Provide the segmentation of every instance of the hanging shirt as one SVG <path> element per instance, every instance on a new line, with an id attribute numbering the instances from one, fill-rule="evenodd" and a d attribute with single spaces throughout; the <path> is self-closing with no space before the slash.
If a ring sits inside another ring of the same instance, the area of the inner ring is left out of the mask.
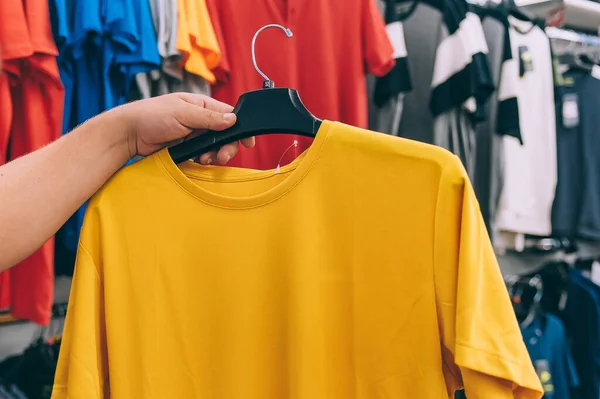
<path id="1" fill-rule="evenodd" d="M 74 74 L 71 61 L 73 53 L 71 51 L 71 30 L 68 21 L 68 11 L 65 2 L 61 0 L 49 0 L 49 9 L 52 33 L 58 52 L 57 61 L 59 68 L 60 78 L 64 88 L 64 101 L 62 133 L 68 131 L 71 118 L 73 87 Z"/>
<path id="2" fill-rule="evenodd" d="M 214 83 L 214 75 L 211 70 L 217 66 L 220 59 L 220 50 L 205 3 L 201 0 L 193 0 L 191 10 L 193 14 L 188 15 L 186 1 L 174 0 L 153 0 L 150 2 L 157 35 L 159 53 L 162 58 L 162 65 L 161 70 L 137 75 L 136 79 L 138 91 L 137 98 L 146 98 L 181 91 L 199 94 L 210 95 L 210 85 L 206 79 L 210 79 Z M 192 32 L 188 29 L 190 23 L 194 28 Z"/>
<path id="3" fill-rule="evenodd" d="M 559 88 L 558 95 L 556 99 L 557 123 L 558 180 L 555 200 L 553 206 L 552 227 L 555 235 L 570 237 L 578 237 L 595 241 L 600 239 L 600 160 L 597 155 L 597 149 L 600 145 L 599 140 L 600 113 L 597 106 L 600 102 L 600 76 L 597 72 L 600 68 L 599 66 L 595 73 L 576 69 L 571 70 L 564 74 L 565 79 L 569 84 Z"/>
<path id="4" fill-rule="evenodd" d="M 211 19 L 208 13 L 207 5 L 205 0 L 178 0 L 178 17 L 177 48 L 183 56 L 184 69 L 190 73 L 194 74 L 203 78 L 210 83 L 215 83 L 216 79 L 212 70 L 216 68 L 221 61 L 221 51 Z"/>
<path id="5" fill-rule="evenodd" d="M 62 122 L 64 91 L 60 79 L 56 58 L 58 54 L 52 35 L 47 0 L 28 0 L 27 2 L 15 1 L 2 2 L 0 9 L 0 48 L 7 73 L 3 85 L 4 92 L 0 96 L 3 112 L 0 118 L 3 130 L 0 137 L 10 137 L 10 146 L 0 142 L 0 146 L 7 148 L 2 152 L 9 155 L 7 160 L 14 159 L 36 150 L 50 143 L 60 137 Z M 54 238 L 51 238 L 29 257 L 11 269 L 9 277 L 2 278 L 1 289 L 10 291 L 10 295 L 0 294 L 0 298 L 6 301 L 9 296 L 9 306 L 13 316 L 20 319 L 26 319 L 44 325 L 49 323 L 53 298 L 54 268 Z M 4 308 L 6 304 L 0 303 L 0 308 Z M 11 113 L 3 113 L 12 109 Z"/>
<path id="6" fill-rule="evenodd" d="M 580 388 L 574 397 L 578 399 L 597 399 L 600 395 L 600 335 L 599 331 L 600 321 L 600 288 L 583 275 L 581 271 L 576 269 L 570 269 L 569 274 L 568 299 L 563 315 L 564 322 L 572 345 L 573 357 L 580 379 Z"/>
<path id="7" fill-rule="evenodd" d="M 0 2 L 0 56 L 2 60 L 2 70 L 0 74 L 0 166 L 8 161 L 11 132 L 13 120 L 13 111 L 14 107 L 11 88 L 18 84 L 21 74 L 22 59 L 29 57 L 34 53 L 29 35 L 28 26 L 24 10 L 20 0 Z M 11 278 L 10 269 L 0 273 L 0 309 L 4 311 L 9 310 L 11 305 Z"/>
<path id="8" fill-rule="evenodd" d="M 516 89 L 518 82 L 518 60 L 512 57 L 509 32 L 508 13 L 503 7 L 499 6 L 495 8 L 484 7 L 475 9 L 481 20 L 488 48 L 488 58 L 493 84 L 495 88 L 488 102 L 482 106 L 487 118 L 477 125 L 477 141 L 475 177 L 473 183 L 484 219 L 490 231 L 495 220 L 503 177 L 502 154 L 503 135 L 509 135 L 520 139 L 520 129 Z"/>
<path id="9" fill-rule="evenodd" d="M 158 53 L 156 35 L 152 27 L 152 19 L 149 4 L 146 0 L 78 0 L 60 1 L 54 0 L 50 2 L 54 36 L 61 49 L 59 60 L 60 73 L 67 89 L 65 105 L 65 122 L 63 126 L 63 134 L 89 119 L 106 110 L 124 103 L 136 74 L 160 68 L 160 57 Z M 57 234 L 56 250 L 57 270 L 58 274 L 71 274 L 74 262 L 80 228 L 85 210 L 85 204 L 64 225 Z"/>
<path id="10" fill-rule="evenodd" d="M 424 2 L 402 2 L 391 0 L 385 3 L 386 30 L 395 48 L 396 67 L 389 73 L 377 81 L 374 93 L 375 110 L 376 130 L 438 145 L 450 150 L 459 156 L 467 168 L 470 175 L 474 174 L 476 141 L 473 121 L 482 118 L 481 111 L 493 88 L 486 54 L 488 50 L 480 20 L 471 10 L 464 0 L 435 0 Z"/>
<path id="11" fill-rule="evenodd" d="M 496 227 L 498 231 L 545 236 L 551 234 L 551 209 L 554 198 L 557 179 L 556 132 L 552 59 L 549 40 L 543 29 L 538 26 L 515 19 L 511 15 L 509 31 L 513 58 L 519 61 L 519 69 L 514 68 L 513 73 L 519 76 L 516 92 L 518 102 L 521 139 L 505 135 L 503 139 L 504 154 L 503 161 L 505 178 L 500 196 Z M 510 247 L 510 243 L 500 243 L 501 246 Z"/>
<path id="12" fill-rule="evenodd" d="M 277 171 L 208 166 L 187 162 L 177 168 L 166 149 L 123 169 L 91 200 L 84 224 L 52 398 L 148 398 L 152 397 L 301 398 L 443 398 L 464 384 L 468 397 L 540 399 L 541 387 L 530 361 L 472 189 L 459 160 L 443 149 L 324 120 L 312 146 L 296 160 Z"/>
<path id="13" fill-rule="evenodd" d="M 583 105 L 579 99 L 580 79 L 589 73 L 576 71 L 567 80 L 572 84 L 568 85 L 561 85 L 556 88 L 557 150 L 557 186 L 552 211 L 552 227 L 553 235 L 560 237 L 567 237 L 573 239 L 578 236 L 577 231 L 580 219 L 584 181 L 582 130 L 581 109 Z M 563 118 L 563 106 L 567 115 Z"/>
<path id="14" fill-rule="evenodd" d="M 551 314 L 545 314 L 535 319 L 529 326 L 521 328 L 523 338 L 542 384 L 544 391 L 544 399 L 570 399 L 572 390 L 578 387 L 579 381 L 567 339 L 563 323 L 559 318 Z"/>
<path id="15" fill-rule="evenodd" d="M 366 129 L 368 122 L 368 105 L 365 78 L 367 72 L 382 76 L 393 67 L 393 50 L 385 32 L 385 26 L 373 0 L 268 0 L 256 2 L 240 2 L 236 0 L 207 0 L 209 10 L 223 55 L 220 65 L 215 71 L 218 82 L 213 88 L 213 97 L 234 106 L 240 95 L 245 92 L 262 88 L 263 80 L 254 68 L 251 57 L 251 42 L 256 31 L 267 24 L 280 24 L 292 30 L 293 36 L 289 39 L 281 29 L 268 29 L 261 33 L 256 43 L 256 57 L 259 68 L 274 81 L 276 87 L 288 87 L 296 89 L 308 110 L 318 118 L 336 120 Z M 310 138 L 288 135 L 271 135 L 256 138 L 256 148 L 250 149 L 240 148 L 239 154 L 230 161 L 231 165 L 260 169 L 274 168 L 279 164 L 287 164 L 311 144 Z M 293 147 L 294 140 L 298 140 L 298 145 Z"/>
<path id="16" fill-rule="evenodd" d="M 169 66 L 180 63 L 181 55 L 176 47 L 177 35 L 177 0 L 151 0 L 149 3 L 151 8 L 152 18 L 157 40 L 157 46 L 161 59 L 161 69 L 136 75 L 136 85 L 139 90 L 139 98 L 149 98 L 158 95 L 166 94 L 170 92 L 169 87 Z"/>
<path id="17" fill-rule="evenodd" d="M 161 64 L 160 56 L 158 52 L 156 34 L 153 28 L 150 8 L 148 0 L 121 0 L 122 6 L 120 11 L 114 1 L 106 0 L 106 17 L 113 22 L 106 24 L 108 32 L 116 28 L 116 32 L 111 33 L 116 37 L 105 44 L 105 64 L 109 68 L 103 72 L 108 78 L 111 96 L 107 97 L 103 108 L 108 109 L 125 103 L 136 74 L 142 73 L 159 69 Z M 121 48 L 124 44 L 128 46 L 125 51 Z M 128 40 L 119 40 L 120 35 Z"/>
<path id="18" fill-rule="evenodd" d="M 103 111 L 104 93 L 102 75 L 103 65 L 102 34 L 104 30 L 101 18 L 101 0 L 71 0 L 67 1 L 53 0 L 50 4 L 54 37 L 60 51 L 58 59 L 61 79 L 65 86 L 65 106 L 63 128 L 62 134 L 65 134 L 81 123 Z M 78 239 L 79 231 L 84 213 L 83 209 L 75 213 L 56 234 L 55 255 L 57 274 L 72 274 Z"/>
<path id="19" fill-rule="evenodd" d="M 10 138 L 14 105 L 11 94 L 11 87 L 16 85 L 21 76 L 21 62 L 20 60 L 31 56 L 34 52 L 30 37 L 26 16 L 21 0 L 8 0 L 0 3 L 0 56 L 2 60 L 2 72 L 0 75 L 0 165 L 7 161 L 9 140 Z"/>

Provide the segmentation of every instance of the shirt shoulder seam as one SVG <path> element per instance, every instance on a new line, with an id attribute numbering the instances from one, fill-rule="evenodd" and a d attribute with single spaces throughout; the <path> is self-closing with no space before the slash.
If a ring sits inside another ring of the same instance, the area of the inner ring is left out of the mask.
<path id="1" fill-rule="evenodd" d="M 94 258 L 81 241 L 80 239 L 78 245 L 81 250 L 89 257 L 91 261 L 94 266 L 94 270 L 96 274 L 96 276 L 100 282 L 101 283 L 102 283 L 96 262 Z"/>

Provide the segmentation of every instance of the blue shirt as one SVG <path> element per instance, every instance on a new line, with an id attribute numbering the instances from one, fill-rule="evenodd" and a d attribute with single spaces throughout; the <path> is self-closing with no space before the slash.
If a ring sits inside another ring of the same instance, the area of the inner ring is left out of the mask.
<path id="1" fill-rule="evenodd" d="M 123 0 L 119 1 L 111 0 L 110 7 L 106 6 L 106 19 L 111 22 L 107 24 L 107 32 L 113 40 L 106 43 L 105 52 L 111 58 L 110 67 L 105 73 L 110 82 L 110 89 L 105 92 L 106 107 L 110 108 L 125 103 L 134 78 L 136 74 L 146 72 L 160 68 L 161 61 L 157 46 L 157 40 L 149 3 L 147 0 Z M 108 0 L 102 0 L 107 4 Z"/>
<path id="2" fill-rule="evenodd" d="M 70 30 L 67 18 L 67 10 L 65 1 L 57 0 L 50 0 L 49 7 L 53 37 L 59 52 L 57 59 L 57 63 L 59 67 L 60 76 L 64 89 L 64 99 L 63 132 L 67 131 L 71 115 L 73 83 L 72 56 Z"/>
<path id="3" fill-rule="evenodd" d="M 568 335 L 571 341 L 571 348 L 575 365 L 579 374 L 580 384 L 579 395 L 574 396 L 578 399 L 598 399 L 600 395 L 600 314 L 600 288 L 582 275 L 581 271 L 571 268 L 569 275 L 568 298 L 563 318 Z"/>
<path id="4" fill-rule="evenodd" d="M 59 67 L 65 90 L 65 110 L 63 126 L 63 135 L 85 121 L 106 110 L 125 103 L 136 73 L 154 70 L 160 67 L 160 57 L 149 2 L 144 0 L 51 0 L 51 17 L 55 39 L 59 46 Z M 85 204 L 72 216 L 56 235 L 56 248 L 55 261 L 59 274 L 71 274 L 81 226 L 85 212 Z"/>
<path id="5" fill-rule="evenodd" d="M 545 391 L 544 398 L 549 399 L 571 399 L 571 390 L 579 385 L 579 379 L 567 340 L 564 325 L 558 317 L 550 314 L 538 316 L 529 326 L 521 328 L 525 343 L 532 361 L 536 367 Z M 546 374 L 542 375 L 542 368 L 540 367 L 542 362 L 546 362 L 547 367 Z"/>

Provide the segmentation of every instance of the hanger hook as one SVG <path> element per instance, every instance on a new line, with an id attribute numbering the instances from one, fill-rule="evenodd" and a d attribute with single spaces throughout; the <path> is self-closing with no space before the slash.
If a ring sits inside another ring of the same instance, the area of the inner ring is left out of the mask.
<path id="1" fill-rule="evenodd" d="M 274 27 L 282 29 L 285 33 L 288 38 L 293 36 L 293 34 L 291 30 L 279 24 L 268 24 L 259 29 L 255 34 L 252 40 L 251 48 L 251 52 L 253 64 L 255 69 L 260 76 L 264 78 L 263 88 L 274 88 L 274 81 L 270 80 L 268 76 L 261 71 L 258 66 L 256 61 L 255 48 L 255 43 L 259 34 L 264 30 L 268 28 Z"/>

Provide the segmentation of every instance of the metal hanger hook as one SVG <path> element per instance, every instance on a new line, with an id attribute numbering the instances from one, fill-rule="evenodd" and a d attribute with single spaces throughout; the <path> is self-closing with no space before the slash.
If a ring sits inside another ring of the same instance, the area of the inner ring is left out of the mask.
<path id="1" fill-rule="evenodd" d="M 291 30 L 279 24 L 268 24 L 259 29 L 255 34 L 252 40 L 251 48 L 251 52 L 252 60 L 254 67 L 257 72 L 264 80 L 263 88 L 274 88 L 274 81 L 270 80 L 268 76 L 261 71 L 258 66 L 256 61 L 255 48 L 255 44 L 258 36 L 263 30 L 274 27 L 282 29 L 285 33 L 288 38 L 294 36 Z"/>

